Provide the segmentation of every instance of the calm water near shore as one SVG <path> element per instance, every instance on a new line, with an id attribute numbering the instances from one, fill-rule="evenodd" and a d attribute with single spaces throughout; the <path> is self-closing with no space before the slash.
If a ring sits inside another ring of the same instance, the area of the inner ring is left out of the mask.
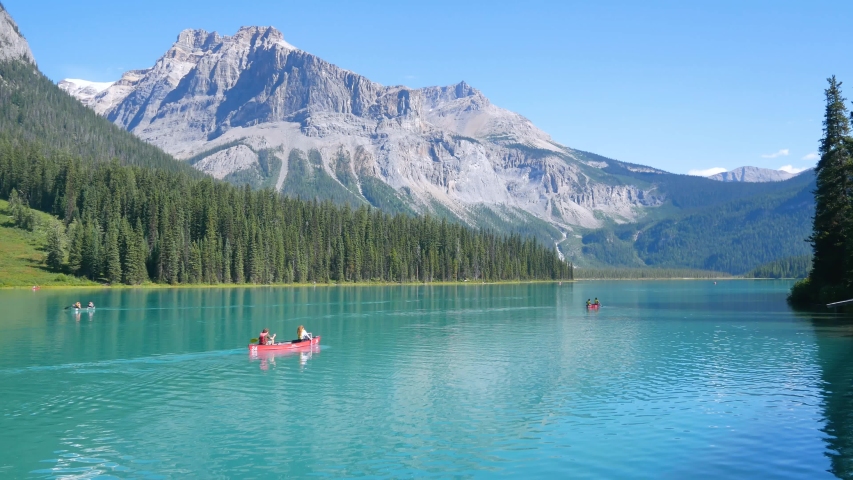
<path id="1" fill-rule="evenodd" d="M 212 478 L 306 476 L 589 478 L 825 478 L 853 476 L 853 322 L 833 315 L 794 314 L 783 301 L 791 281 L 593 281 L 562 284 L 301 288 L 0 291 L 0 478 Z M 321 349 L 269 357 L 251 358 L 245 345 L 265 326 L 283 339 L 293 336 L 299 323 L 323 337 Z M 76 314 L 62 307 L 74 301 L 95 301 L 97 310 Z M 597 312 L 586 311 L 584 301 L 597 295 L 605 305 Z"/>

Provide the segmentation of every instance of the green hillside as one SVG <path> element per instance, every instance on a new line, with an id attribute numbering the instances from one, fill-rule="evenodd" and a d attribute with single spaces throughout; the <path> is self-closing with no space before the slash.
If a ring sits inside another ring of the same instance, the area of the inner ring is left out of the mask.
<path id="1" fill-rule="evenodd" d="M 60 89 L 32 65 L 19 61 L 0 62 L 0 137 L 16 142 L 22 142 L 41 150 L 45 153 L 59 151 L 91 161 L 108 161 L 117 158 L 122 164 L 145 166 L 172 171 L 181 171 L 197 177 L 203 176 L 186 163 L 178 161 L 155 146 L 148 144 L 106 120 Z"/>
<path id="2" fill-rule="evenodd" d="M 689 268 L 727 272 L 733 274 L 743 274 L 761 265 L 781 258 L 806 255 L 811 250 L 805 240 L 810 232 L 810 219 L 814 210 L 812 194 L 814 187 L 814 175 L 804 174 L 787 181 L 768 184 L 748 184 L 746 188 L 729 188 L 729 184 L 703 179 L 698 183 L 686 178 L 684 185 L 671 178 L 661 184 L 674 196 L 673 202 L 691 206 L 681 209 L 681 213 L 654 222 L 613 226 L 583 235 L 583 254 L 603 265 L 626 267 Z M 704 195 L 695 195 L 689 192 L 692 185 Z M 720 195 L 715 197 L 713 186 L 721 186 Z M 729 198 L 729 202 L 720 202 L 720 198 Z"/>

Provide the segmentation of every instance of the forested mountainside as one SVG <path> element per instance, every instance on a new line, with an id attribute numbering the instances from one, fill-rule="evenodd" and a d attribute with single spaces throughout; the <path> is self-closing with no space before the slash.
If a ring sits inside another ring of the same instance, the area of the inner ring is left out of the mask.
<path id="1" fill-rule="evenodd" d="M 58 88 L 32 64 L 22 61 L 0 61 L 0 136 L 8 141 L 23 142 L 28 145 L 36 145 L 45 153 L 59 151 L 97 161 L 119 160 L 122 164 L 154 167 L 171 171 L 180 171 L 199 177 L 203 176 L 183 162 L 177 161 L 170 155 L 105 120 Z"/>
<path id="2" fill-rule="evenodd" d="M 781 258 L 806 255 L 810 249 L 807 239 L 814 208 L 812 193 L 815 187 L 814 173 L 806 172 L 787 181 L 749 184 L 718 182 L 699 177 L 664 173 L 654 174 L 634 171 L 630 165 L 608 159 L 608 171 L 632 181 L 656 181 L 660 191 L 667 196 L 670 210 L 655 218 L 649 218 L 645 221 L 613 225 L 585 232 L 575 248 L 578 254 L 570 258 L 598 266 L 674 268 L 693 268 L 743 274 L 761 265 Z"/>
<path id="3" fill-rule="evenodd" d="M 22 197 L 26 205 L 57 215 L 65 224 L 53 235 L 67 238 L 49 245 L 48 257 L 60 258 L 56 266 L 88 278 L 115 283 L 137 284 L 149 280 L 166 283 L 236 283 L 386 281 L 526 280 L 571 278 L 571 266 L 559 259 L 553 247 L 539 244 L 534 238 L 505 237 L 487 232 L 475 232 L 465 227 L 429 217 L 393 216 L 364 207 L 354 210 L 346 206 L 289 199 L 270 190 L 242 189 L 210 178 L 199 179 L 183 172 L 120 165 L 114 162 L 86 162 L 63 155 L 42 155 L 39 150 L 0 140 L 0 195 L 17 204 Z"/>

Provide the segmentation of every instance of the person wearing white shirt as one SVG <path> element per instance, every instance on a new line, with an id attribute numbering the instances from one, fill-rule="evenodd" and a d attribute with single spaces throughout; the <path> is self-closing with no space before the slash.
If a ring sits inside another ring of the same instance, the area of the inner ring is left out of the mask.
<path id="1" fill-rule="evenodd" d="M 311 333 L 306 331 L 304 327 L 305 326 L 300 325 L 297 330 L 297 341 L 309 340 L 309 342 L 312 338 L 312 334 Z"/>

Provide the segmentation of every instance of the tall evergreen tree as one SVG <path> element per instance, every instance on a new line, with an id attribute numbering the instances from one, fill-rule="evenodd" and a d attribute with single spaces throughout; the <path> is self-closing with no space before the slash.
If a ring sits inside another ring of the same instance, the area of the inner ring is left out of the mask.
<path id="1" fill-rule="evenodd" d="M 80 271 L 82 264 L 82 256 L 83 238 L 84 232 L 82 223 L 75 221 L 68 226 L 67 235 L 70 241 L 69 246 L 68 265 L 71 272 L 76 273 Z"/>
<path id="2" fill-rule="evenodd" d="M 814 251 L 814 258 L 810 279 L 816 285 L 840 285 L 845 275 L 844 269 L 848 255 L 846 249 L 850 232 L 848 222 L 851 212 L 851 177 L 853 173 L 850 150 L 850 123 L 841 90 L 841 84 L 834 76 L 828 79 L 829 86 L 825 91 L 826 103 L 824 124 L 824 135 L 820 143 L 821 158 L 816 167 L 815 213 L 813 225 L 813 233 L 810 238 Z"/>
<path id="3" fill-rule="evenodd" d="M 122 282 L 122 267 L 119 237 L 119 229 L 115 224 L 109 225 L 105 240 L 105 259 L 106 261 L 104 275 L 107 280 L 110 284 L 117 284 Z"/>
<path id="4" fill-rule="evenodd" d="M 46 244 L 47 255 L 46 262 L 49 267 L 54 270 L 59 270 L 62 268 L 64 260 L 64 252 L 61 226 L 57 223 L 51 223 L 47 228 L 47 246 Z"/>

